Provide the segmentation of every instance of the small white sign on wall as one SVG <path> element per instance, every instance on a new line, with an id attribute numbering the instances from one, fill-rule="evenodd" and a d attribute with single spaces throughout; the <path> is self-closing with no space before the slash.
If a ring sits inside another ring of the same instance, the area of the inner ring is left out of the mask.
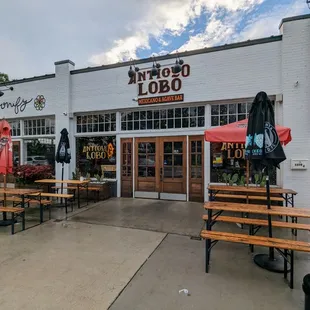
<path id="1" fill-rule="evenodd" d="M 307 170 L 307 165 L 308 159 L 291 159 L 291 170 Z"/>

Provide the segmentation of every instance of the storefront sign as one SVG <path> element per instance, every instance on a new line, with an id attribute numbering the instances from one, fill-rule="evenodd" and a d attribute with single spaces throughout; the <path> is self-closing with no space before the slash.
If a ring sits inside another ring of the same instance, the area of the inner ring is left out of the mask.
<path id="1" fill-rule="evenodd" d="M 227 151 L 227 159 L 236 158 L 236 159 L 245 158 L 245 148 L 244 144 L 236 143 L 223 143 L 221 149 L 221 151 Z"/>
<path id="2" fill-rule="evenodd" d="M 35 98 L 28 99 L 24 99 L 20 97 L 19 96 L 15 102 L 4 102 L 0 103 L 0 109 L 2 109 L 2 110 L 11 108 L 14 109 L 15 114 L 18 114 L 19 112 L 23 112 L 26 108 L 28 104 L 32 102 L 34 100 L 34 105 L 35 109 L 38 110 L 42 110 L 44 109 L 46 100 L 43 95 L 38 95 L 35 100 L 33 99 Z"/>
<path id="3" fill-rule="evenodd" d="M 190 76 L 190 65 L 184 64 L 180 73 L 173 73 L 173 67 L 167 67 L 158 69 L 158 76 L 151 76 L 151 70 L 142 71 L 137 72 L 134 76 L 130 78 L 128 84 L 137 84 L 138 90 L 138 105 L 151 104 L 173 102 L 180 102 L 184 101 L 184 94 L 180 94 L 161 96 L 155 96 L 151 97 L 151 95 L 166 94 L 173 92 L 179 92 L 182 88 L 182 83 L 183 79 Z"/>
<path id="4" fill-rule="evenodd" d="M 183 102 L 184 100 L 184 94 L 179 94 L 177 95 L 159 96 L 155 97 L 143 98 L 138 99 L 138 103 L 139 105 L 154 104 L 158 103 L 177 102 Z"/>
<path id="5" fill-rule="evenodd" d="M 111 142 L 106 146 L 98 145 L 84 146 L 83 149 L 83 153 L 86 154 L 86 159 L 109 159 L 113 156 L 114 152 L 114 147 Z"/>

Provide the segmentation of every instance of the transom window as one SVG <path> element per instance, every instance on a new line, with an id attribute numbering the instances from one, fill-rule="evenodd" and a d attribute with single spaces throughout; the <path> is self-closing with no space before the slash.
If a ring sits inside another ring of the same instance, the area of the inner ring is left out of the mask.
<path id="1" fill-rule="evenodd" d="M 85 115 L 77 116 L 77 133 L 101 132 L 117 131 L 116 130 L 116 113 L 105 113 L 103 114 L 97 114 Z"/>
<path id="2" fill-rule="evenodd" d="M 252 105 L 252 101 L 250 102 L 235 103 L 225 104 L 212 104 L 211 107 L 211 126 L 220 126 L 236 122 L 236 121 L 240 121 L 247 118 L 250 111 Z M 273 107 L 274 105 L 274 101 L 272 101 Z"/>
<path id="3" fill-rule="evenodd" d="M 24 120 L 24 134 L 25 136 L 38 135 L 54 135 L 55 133 L 55 119 L 43 118 L 41 119 L 34 119 Z"/>
<path id="4" fill-rule="evenodd" d="M 138 130 L 143 130 L 183 128 L 205 127 L 205 106 L 199 106 L 197 107 L 191 107 L 175 108 L 155 110 L 151 110 L 132 112 L 121 112 L 121 130 L 125 131 Z"/>
<path id="5" fill-rule="evenodd" d="M 9 121 L 11 128 L 11 132 L 12 136 L 21 136 L 21 128 L 20 121 L 18 120 L 12 120 L 14 121 Z"/>

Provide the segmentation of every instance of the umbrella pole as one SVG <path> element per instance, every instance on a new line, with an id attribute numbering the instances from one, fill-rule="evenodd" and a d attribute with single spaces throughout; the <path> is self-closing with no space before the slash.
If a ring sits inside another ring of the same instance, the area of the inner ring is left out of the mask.
<path id="1" fill-rule="evenodd" d="M 259 254 L 255 255 L 254 260 L 255 263 L 260 267 L 272 272 L 280 273 L 284 273 L 284 263 L 282 257 L 278 256 L 279 257 L 275 257 L 274 252 L 274 248 L 269 248 L 269 254 Z M 270 192 L 270 188 L 269 171 L 267 166 L 266 171 L 266 188 L 267 208 L 271 210 Z M 272 215 L 268 214 L 268 234 L 271 239 L 272 237 L 272 221 L 271 216 Z M 290 269 L 286 271 L 289 273 Z"/>
<path id="2" fill-rule="evenodd" d="M 64 178 L 64 163 L 62 163 L 62 180 L 61 178 L 62 182 Z M 61 183 L 61 194 L 63 194 L 63 183 Z M 61 197 L 61 205 L 63 201 L 63 200 Z"/>

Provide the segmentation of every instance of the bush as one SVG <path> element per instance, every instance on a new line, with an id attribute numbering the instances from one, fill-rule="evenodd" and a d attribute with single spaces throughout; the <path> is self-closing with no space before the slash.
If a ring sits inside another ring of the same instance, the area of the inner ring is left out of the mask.
<path id="1" fill-rule="evenodd" d="M 16 167 L 13 172 L 16 179 L 16 182 L 21 183 L 27 184 L 34 183 L 34 181 L 41 179 L 50 179 L 54 177 L 53 174 L 53 167 L 49 165 L 40 165 L 36 166 L 32 165 L 23 165 Z"/>

